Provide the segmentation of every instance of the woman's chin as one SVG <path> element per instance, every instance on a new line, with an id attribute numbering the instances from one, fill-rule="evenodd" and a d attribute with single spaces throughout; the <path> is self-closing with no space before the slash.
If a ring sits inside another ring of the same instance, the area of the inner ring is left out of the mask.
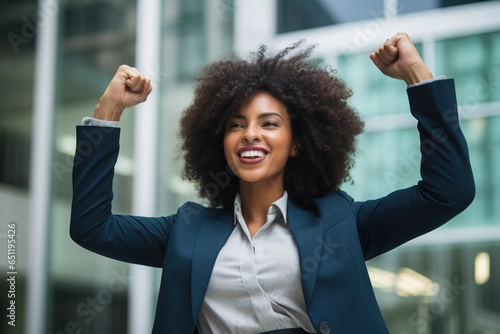
<path id="1" fill-rule="evenodd" d="M 238 176 L 241 184 L 241 182 L 250 183 L 256 183 L 264 180 L 265 178 L 261 176 L 257 175 L 248 175 L 248 173 L 240 173 Z"/>
<path id="2" fill-rule="evenodd" d="M 253 184 L 262 183 L 266 183 L 283 182 L 283 177 L 279 175 L 265 175 L 262 173 L 243 171 L 239 171 L 238 177 L 240 181 L 240 183 L 249 183 Z"/>

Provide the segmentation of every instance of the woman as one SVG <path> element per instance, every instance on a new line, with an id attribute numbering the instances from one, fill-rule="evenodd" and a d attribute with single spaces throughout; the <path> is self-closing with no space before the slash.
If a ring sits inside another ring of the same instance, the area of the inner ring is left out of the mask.
<path id="1" fill-rule="evenodd" d="M 113 168 L 118 152 L 119 129 L 114 127 L 124 109 L 145 101 L 152 88 L 150 82 L 134 68 L 121 66 L 97 105 L 93 119 L 83 119 L 89 127 L 79 126 L 73 178 L 74 190 L 70 236 L 82 246 L 100 254 L 124 261 L 163 268 L 153 333 L 389 333 L 376 302 L 364 261 L 388 251 L 443 224 L 468 206 L 475 192 L 466 143 L 459 127 L 453 81 L 446 79 L 434 79 L 406 33 L 398 33 L 369 56 L 384 75 L 406 81 L 412 114 L 417 118 L 423 157 L 419 184 L 375 200 L 358 203 L 338 188 L 349 176 L 356 135 L 362 131 L 363 123 L 346 102 L 351 93 L 334 74 L 306 62 L 313 48 L 308 48 L 286 58 L 297 44 L 272 57 L 267 56 L 263 46 L 250 62 L 237 58 L 208 65 L 199 80 L 193 104 L 184 111 L 180 130 L 185 161 L 184 177 L 197 183 L 199 194 L 210 202 L 209 208 L 188 201 L 172 216 L 155 218 L 112 215 L 111 210 Z"/>

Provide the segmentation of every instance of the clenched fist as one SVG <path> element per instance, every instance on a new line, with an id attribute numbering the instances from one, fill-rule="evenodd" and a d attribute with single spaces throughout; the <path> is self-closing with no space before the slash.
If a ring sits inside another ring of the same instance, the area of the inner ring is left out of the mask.
<path id="1" fill-rule="evenodd" d="M 152 90 L 151 82 L 135 68 L 126 65 L 122 65 L 118 69 L 104 93 L 95 109 L 94 118 L 112 121 L 118 121 L 124 109 L 127 108 L 132 107 L 142 102 L 144 102 Z"/>
<path id="2" fill-rule="evenodd" d="M 433 77 L 430 71 L 424 63 L 415 47 L 407 34 L 400 32 L 388 40 L 374 52 L 369 55 L 374 64 L 380 69 L 383 74 L 396 79 L 402 79 L 409 85 L 430 79 Z"/>

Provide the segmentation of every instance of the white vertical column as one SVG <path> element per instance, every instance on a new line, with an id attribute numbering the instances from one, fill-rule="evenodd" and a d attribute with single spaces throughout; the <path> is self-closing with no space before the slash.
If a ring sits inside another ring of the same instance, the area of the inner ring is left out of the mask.
<path id="1" fill-rule="evenodd" d="M 236 52 L 248 52 L 248 50 L 256 50 L 259 45 L 264 44 L 271 45 L 276 34 L 277 0 L 254 0 L 250 1 L 240 0 L 234 0 L 234 47 Z"/>
<path id="2" fill-rule="evenodd" d="M 159 84 L 160 72 L 160 46 L 162 5 L 160 0 L 137 0 L 136 59 L 136 68 L 150 78 L 154 88 L 146 102 L 137 106 L 135 112 L 134 161 L 134 176 L 132 189 L 133 193 L 132 200 L 132 211 L 134 215 L 151 216 L 156 215 L 156 193 L 158 181 L 157 177 L 158 151 L 157 145 L 158 141 L 159 97 L 159 87 L 154 87 Z M 152 321 L 154 313 L 153 289 L 153 269 L 144 266 L 130 265 L 130 272 L 131 278 L 129 289 L 128 333 L 133 334 L 151 333 Z"/>
<path id="3" fill-rule="evenodd" d="M 427 34 L 423 37 L 422 42 L 423 54 L 421 55 L 427 66 L 434 76 L 442 75 L 442 74 L 434 72 L 436 71 L 436 41 L 434 37 L 430 34 Z"/>
<path id="4" fill-rule="evenodd" d="M 233 15 L 233 8 L 225 3 L 212 0 L 204 0 L 205 10 L 205 37 L 207 41 L 207 54 L 208 62 L 212 62 L 218 60 L 223 54 L 225 50 L 224 46 L 225 42 L 223 38 L 224 21 L 229 20 L 231 15 Z"/>
<path id="5" fill-rule="evenodd" d="M 49 216 L 50 214 L 52 143 L 55 100 L 54 96 L 56 69 L 58 14 L 58 3 L 50 0 L 38 0 L 38 13 L 35 17 L 39 18 L 37 25 L 37 35 L 35 51 L 35 63 L 32 138 L 30 169 L 30 200 L 29 226 L 28 269 L 25 332 L 31 334 L 45 333 L 46 323 L 47 298 L 48 242 Z"/>
<path id="6" fill-rule="evenodd" d="M 392 19 L 398 16 L 398 11 L 399 1 L 397 0 L 384 0 L 384 15 L 386 19 Z"/>

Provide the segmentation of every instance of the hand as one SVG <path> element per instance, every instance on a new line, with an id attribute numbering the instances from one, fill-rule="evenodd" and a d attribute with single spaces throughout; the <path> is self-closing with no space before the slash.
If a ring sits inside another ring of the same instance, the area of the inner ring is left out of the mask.
<path id="1" fill-rule="evenodd" d="M 132 107 L 142 102 L 144 102 L 152 90 L 151 82 L 135 68 L 125 65 L 121 65 L 118 69 L 95 109 L 94 118 L 113 121 L 118 121 L 124 109 L 127 108 Z"/>
<path id="2" fill-rule="evenodd" d="M 374 64 L 380 69 L 383 74 L 396 79 L 402 79 L 409 85 L 433 78 L 432 74 L 423 61 L 408 35 L 408 34 L 400 32 L 389 39 L 374 52 L 369 55 Z"/>

